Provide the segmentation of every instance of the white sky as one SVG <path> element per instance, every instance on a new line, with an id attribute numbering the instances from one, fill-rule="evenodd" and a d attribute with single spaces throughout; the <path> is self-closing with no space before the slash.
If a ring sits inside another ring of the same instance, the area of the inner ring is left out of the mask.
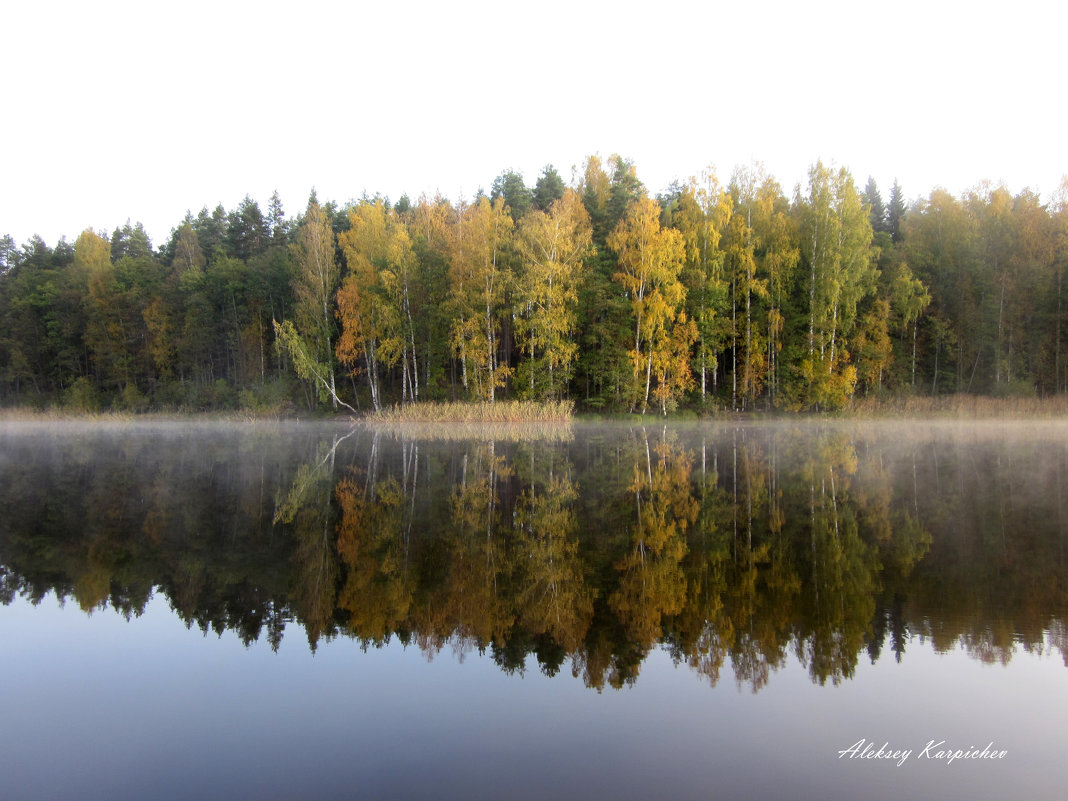
<path id="1" fill-rule="evenodd" d="M 527 3 L 405 0 L 362 2 L 149 2 L 36 0 L 6 4 L 0 15 L 0 87 L 6 112 L 0 128 L 0 234 L 9 233 L 21 244 L 37 232 L 51 245 L 88 227 L 109 232 L 129 219 L 142 222 L 158 246 L 187 213 L 221 203 L 231 211 L 247 193 L 265 209 L 276 188 L 290 217 L 302 209 L 313 185 L 322 200 L 346 201 L 362 194 L 471 196 L 508 167 L 520 171 L 531 186 L 548 162 L 567 180 L 590 153 L 630 157 L 652 194 L 713 164 L 725 182 L 736 165 L 759 159 L 789 194 L 817 159 L 848 167 L 860 187 L 873 175 L 886 199 L 895 176 L 911 199 L 938 185 L 958 194 L 982 180 L 1004 181 L 1014 193 L 1028 186 L 1048 199 L 1068 169 L 1065 48 L 1068 5 L 1058 0 L 841 2 L 600 2 L 533 0 Z"/>

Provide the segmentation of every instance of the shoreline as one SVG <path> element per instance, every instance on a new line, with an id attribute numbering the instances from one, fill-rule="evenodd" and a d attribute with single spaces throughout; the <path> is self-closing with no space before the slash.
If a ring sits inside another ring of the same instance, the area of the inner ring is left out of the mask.
<path id="1" fill-rule="evenodd" d="M 249 410 L 194 411 L 179 409 L 161 409 L 142 412 L 116 411 L 86 412 L 59 407 L 39 408 L 26 406 L 0 407 L 0 423 L 67 421 L 116 423 L 188 420 L 240 423 L 267 422 L 346 422 L 385 426 L 442 424 L 453 425 L 509 424 L 636 423 L 640 424 L 794 422 L 809 420 L 862 422 L 867 421 L 939 420 L 962 422 L 984 420 L 1043 420 L 1068 419 L 1068 395 L 1039 398 L 999 398 L 971 395 L 948 395 L 936 397 L 907 396 L 882 400 L 860 399 L 844 409 L 831 412 L 817 411 L 761 410 L 712 410 L 704 414 L 689 409 L 663 416 L 658 414 L 576 412 L 571 401 L 556 402 L 500 401 L 496 403 L 426 402 L 355 415 L 348 413 L 283 413 Z"/>

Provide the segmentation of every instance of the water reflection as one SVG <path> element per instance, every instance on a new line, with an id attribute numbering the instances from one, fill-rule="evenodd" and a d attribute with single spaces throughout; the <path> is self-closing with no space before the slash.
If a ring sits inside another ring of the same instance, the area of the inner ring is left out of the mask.
<path id="1" fill-rule="evenodd" d="M 37 602 L 51 591 L 89 611 L 111 606 L 126 616 L 139 615 L 154 592 L 164 594 L 183 622 L 209 632 L 236 631 L 246 644 L 265 637 L 275 649 L 296 622 L 314 650 L 323 639 L 346 635 L 374 647 L 396 638 L 426 653 L 488 651 L 502 670 L 520 672 L 535 663 L 548 676 L 566 668 L 594 689 L 634 683 L 650 650 L 660 646 L 714 686 L 728 673 L 739 685 L 760 691 L 791 658 L 802 663 L 815 683 L 838 683 L 852 676 L 860 660 L 903 659 L 917 641 L 940 651 L 961 649 L 979 661 L 1007 663 L 1016 650 L 1057 652 L 1068 662 L 1064 500 L 1068 431 L 1054 424 L 1008 429 L 796 424 L 788 426 L 575 427 L 549 437 L 501 433 L 436 436 L 434 431 L 308 426 L 129 426 L 116 431 L 7 427 L 0 431 L 0 503 L 9 511 L 0 523 L 0 591 L 6 604 L 19 594 Z"/>

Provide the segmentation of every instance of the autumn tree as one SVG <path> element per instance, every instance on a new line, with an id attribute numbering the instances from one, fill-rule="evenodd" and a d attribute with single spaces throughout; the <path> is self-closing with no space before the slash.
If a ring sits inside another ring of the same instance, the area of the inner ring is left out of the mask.
<path id="1" fill-rule="evenodd" d="M 320 401 L 330 400 L 335 411 L 339 405 L 356 410 L 339 398 L 336 391 L 334 361 L 334 296 L 339 279 L 339 270 L 336 258 L 334 233 L 326 211 L 312 195 L 293 250 L 298 270 L 293 287 L 296 298 L 295 321 L 274 322 L 276 339 L 289 353 L 298 376 L 314 385 Z"/>
<path id="2" fill-rule="evenodd" d="M 821 406 L 840 406 L 852 394 L 856 379 L 856 371 L 849 361 L 849 354 L 844 345 L 855 326 L 858 303 L 874 290 L 876 273 L 871 261 L 872 228 L 868 214 L 847 170 L 833 170 L 818 162 L 810 169 L 807 196 L 797 199 L 802 221 L 802 254 L 807 260 L 809 268 L 807 354 L 800 367 L 805 403 Z"/>
<path id="3" fill-rule="evenodd" d="M 520 382 L 532 396 L 558 398 L 566 391 L 577 352 L 577 322 L 578 290 L 583 278 L 583 260 L 589 250 L 592 232 L 588 215 L 577 193 L 568 188 L 560 199 L 555 201 L 547 212 L 539 210 L 532 211 L 520 221 L 516 242 L 522 268 L 515 287 L 516 331 L 519 347 L 527 359 L 519 369 L 526 374 Z"/>
<path id="4" fill-rule="evenodd" d="M 202 271 L 206 265 L 206 261 L 199 243 L 195 230 L 190 222 L 185 222 L 177 230 L 175 240 L 174 252 L 172 265 L 175 271 L 181 276 L 192 271 Z"/>
<path id="5" fill-rule="evenodd" d="M 735 171 L 730 185 L 735 207 L 727 232 L 725 247 L 732 299 L 733 365 L 732 400 L 734 407 L 752 405 L 763 390 L 765 382 L 772 378 L 773 363 L 780 345 L 782 288 L 797 260 L 796 249 L 789 240 L 789 232 L 784 211 L 775 207 L 781 195 L 778 185 L 766 175 L 760 165 Z M 771 292 L 773 282 L 778 296 L 772 299 Z"/>
<path id="6" fill-rule="evenodd" d="M 916 366 L 918 321 L 923 311 L 931 303 L 931 296 L 923 282 L 914 276 L 907 264 L 902 263 L 898 268 L 891 286 L 892 305 L 898 316 L 902 329 L 911 333 L 911 386 L 916 387 Z"/>
<path id="7" fill-rule="evenodd" d="M 477 399 L 494 402 L 497 388 L 504 386 L 512 370 L 500 353 L 500 314 L 509 286 L 509 275 L 503 268 L 505 249 L 510 246 L 513 223 L 502 198 L 492 202 L 483 196 L 475 204 L 458 210 L 450 260 L 450 306 L 452 310 L 450 342 L 461 363 L 463 386 Z"/>
<path id="8" fill-rule="evenodd" d="M 111 261 L 111 243 L 87 228 L 79 236 L 75 243 L 73 268 L 86 276 L 88 293 L 86 343 L 92 354 L 98 375 L 107 386 L 117 386 L 128 382 L 130 374 L 127 346 L 128 332 L 114 266 Z"/>
<path id="9" fill-rule="evenodd" d="M 633 317 L 633 349 L 629 352 L 634 374 L 630 400 L 632 410 L 640 403 L 643 413 L 647 410 L 652 387 L 654 361 L 659 367 L 658 396 L 663 414 L 693 382 L 688 365 L 684 368 L 676 362 L 681 338 L 688 347 L 697 336 L 696 327 L 687 318 L 683 307 L 686 291 L 679 278 L 685 258 L 683 238 L 677 230 L 660 228 L 660 207 L 646 195 L 632 204 L 606 243 L 618 256 L 620 269 L 614 277 L 627 294 Z M 681 328 L 677 333 L 674 329 L 677 322 Z"/>
<path id="10" fill-rule="evenodd" d="M 418 367 L 411 307 L 411 283 L 414 271 L 414 254 L 406 228 L 392 209 L 388 209 L 382 200 L 358 204 L 349 211 L 349 229 L 341 234 L 339 241 L 350 270 L 338 293 L 338 316 L 342 324 L 342 331 L 337 344 L 337 354 L 340 362 L 355 367 L 360 364 L 367 375 L 373 408 L 378 411 L 382 406 L 379 369 L 401 364 L 402 384 L 402 403 L 418 399 Z"/>
<path id="11" fill-rule="evenodd" d="M 795 222 L 788 212 L 787 202 L 778 183 L 769 176 L 764 174 L 756 189 L 754 202 L 751 207 L 753 232 L 756 240 L 756 256 L 762 277 L 766 284 L 766 346 L 767 390 L 772 404 L 777 404 L 780 379 L 779 359 L 786 340 L 786 317 L 789 292 L 794 282 L 796 269 L 800 261 L 799 238 Z"/>
<path id="12" fill-rule="evenodd" d="M 868 311 L 861 316 L 854 341 L 855 361 L 858 381 L 862 383 L 869 393 L 882 388 L 885 375 L 890 367 L 893 351 L 889 333 L 890 303 L 886 298 L 879 297 L 875 300 Z"/>
<path id="13" fill-rule="evenodd" d="M 724 254 L 719 242 L 733 212 L 733 201 L 729 193 L 719 185 L 714 172 L 710 169 L 702 173 L 700 180 L 693 178 L 681 190 L 672 215 L 672 224 L 682 234 L 685 250 L 685 264 L 680 277 L 686 289 L 686 306 L 689 317 L 696 327 L 698 336 L 693 360 L 693 370 L 698 377 L 701 405 L 706 406 L 708 395 L 716 392 L 719 356 L 725 349 L 732 330 L 728 307 L 729 285 L 724 272 Z"/>

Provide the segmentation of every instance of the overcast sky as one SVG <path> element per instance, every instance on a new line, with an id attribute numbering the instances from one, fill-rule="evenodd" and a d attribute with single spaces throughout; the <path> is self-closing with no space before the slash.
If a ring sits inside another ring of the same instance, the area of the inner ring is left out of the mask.
<path id="1" fill-rule="evenodd" d="M 363 194 L 471 196 L 509 167 L 533 184 L 546 164 L 554 164 L 566 182 L 589 154 L 627 156 L 652 194 L 713 164 L 725 182 L 736 165 L 760 160 L 789 194 L 817 159 L 848 167 L 861 188 L 872 175 L 886 198 L 896 177 L 910 200 L 942 185 L 957 195 L 985 179 L 1004 182 L 1014 194 L 1027 186 L 1048 199 L 1067 170 L 1064 40 L 1068 4 L 1049 0 L 1002 2 L 829 2 L 555 2 L 288 2 L 11 2 L 0 13 L 0 69 L 6 112 L 0 131 L 0 234 L 9 233 L 21 244 L 36 232 L 50 244 L 88 228 L 109 232 L 129 219 L 142 222 L 158 246 L 187 213 L 221 203 L 230 211 L 248 194 L 265 208 L 276 188 L 290 217 L 301 211 L 313 186 L 321 199 L 344 203 Z"/>

